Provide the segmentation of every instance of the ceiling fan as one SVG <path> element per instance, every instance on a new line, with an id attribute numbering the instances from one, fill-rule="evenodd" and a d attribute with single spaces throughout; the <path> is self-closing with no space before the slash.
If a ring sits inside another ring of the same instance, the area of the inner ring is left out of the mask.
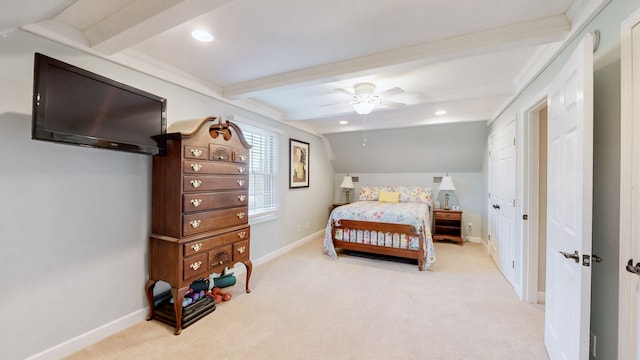
<path id="1" fill-rule="evenodd" d="M 334 90 L 352 97 L 352 100 L 346 103 L 353 106 L 354 110 L 359 114 L 368 114 L 377 106 L 382 106 L 394 108 L 401 108 L 407 105 L 406 104 L 387 100 L 384 98 L 400 94 L 405 91 L 399 87 L 395 87 L 378 93 L 375 92 L 375 85 L 370 83 L 361 83 L 354 86 L 354 92 L 339 88 Z M 328 104 L 332 106 L 336 104 Z"/>

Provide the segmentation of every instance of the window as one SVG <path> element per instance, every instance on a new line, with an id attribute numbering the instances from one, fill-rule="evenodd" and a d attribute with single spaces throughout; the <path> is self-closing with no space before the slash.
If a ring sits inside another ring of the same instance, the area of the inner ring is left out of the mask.
<path id="1" fill-rule="evenodd" d="M 276 132 L 241 123 L 239 125 L 246 139 L 252 146 L 250 153 L 249 178 L 249 214 L 250 218 L 262 217 L 269 215 L 274 215 L 278 209 L 277 175 L 278 171 L 278 135 Z"/>

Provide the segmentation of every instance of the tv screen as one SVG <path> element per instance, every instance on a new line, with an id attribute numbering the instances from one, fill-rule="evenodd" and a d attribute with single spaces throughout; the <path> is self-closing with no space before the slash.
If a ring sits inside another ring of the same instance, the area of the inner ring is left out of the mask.
<path id="1" fill-rule="evenodd" d="M 166 99 L 115 81 L 36 52 L 35 56 L 32 128 L 32 139 L 44 140 L 77 145 L 104 148 L 153 155 L 164 153 L 163 146 L 154 140 L 154 136 L 166 133 Z"/>

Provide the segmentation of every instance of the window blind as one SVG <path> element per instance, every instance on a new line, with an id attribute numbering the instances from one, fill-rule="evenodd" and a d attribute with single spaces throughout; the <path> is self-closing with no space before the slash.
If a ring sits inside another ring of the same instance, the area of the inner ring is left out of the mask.
<path id="1" fill-rule="evenodd" d="M 249 216 L 255 216 L 265 215 L 277 211 L 279 205 L 277 188 L 278 156 L 279 142 L 277 133 L 246 124 L 238 123 L 246 139 L 252 146 L 250 151 L 249 178 Z"/>

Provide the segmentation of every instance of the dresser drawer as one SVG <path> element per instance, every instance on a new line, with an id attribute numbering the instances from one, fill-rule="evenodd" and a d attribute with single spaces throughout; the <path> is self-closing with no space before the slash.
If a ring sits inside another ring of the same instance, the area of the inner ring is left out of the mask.
<path id="1" fill-rule="evenodd" d="M 183 245 L 183 250 L 184 256 L 190 256 L 199 253 L 204 253 L 217 247 L 234 243 L 240 241 L 248 241 L 250 237 L 250 228 L 248 227 L 243 229 L 208 238 L 191 242 Z"/>
<path id="2" fill-rule="evenodd" d="M 234 208 L 202 212 L 193 214 L 187 214 L 183 215 L 183 236 L 188 236 L 208 231 L 221 229 L 234 226 L 243 225 L 248 224 L 248 206 Z"/>
<path id="3" fill-rule="evenodd" d="M 227 244 L 226 246 L 220 247 L 212 250 L 208 252 L 209 264 L 209 271 L 213 271 L 215 269 L 219 267 L 224 267 L 229 266 L 234 264 L 232 253 L 232 246 Z"/>
<path id="4" fill-rule="evenodd" d="M 185 145 L 184 148 L 184 158 L 191 159 L 198 159 L 207 160 L 208 158 L 208 149 L 205 147 L 199 147 L 187 145 Z"/>
<path id="5" fill-rule="evenodd" d="M 233 244 L 233 261 L 235 262 L 247 260 L 249 259 L 250 247 L 249 240 L 245 240 L 247 241 L 241 241 Z"/>
<path id="6" fill-rule="evenodd" d="M 207 272 L 208 270 L 207 258 L 207 254 L 203 253 L 183 259 L 183 279 L 187 279 Z"/>
<path id="7" fill-rule="evenodd" d="M 234 191 L 232 192 L 200 193 L 183 195 L 183 212 L 188 212 L 201 211 L 224 208 L 234 207 L 246 205 L 248 201 L 248 191 Z"/>
<path id="8" fill-rule="evenodd" d="M 222 162 L 196 161 L 192 160 L 183 160 L 183 174 L 219 174 L 240 175 L 248 173 L 248 165 Z"/>
<path id="9" fill-rule="evenodd" d="M 234 152 L 233 161 L 237 163 L 249 163 L 249 153 L 247 152 Z"/>
<path id="10" fill-rule="evenodd" d="M 200 176 L 196 175 L 186 175 L 184 177 L 183 192 L 206 191 L 225 190 L 244 189 L 248 189 L 248 176 L 244 175 L 240 176 L 224 176 L 204 175 Z"/>
<path id="11" fill-rule="evenodd" d="M 211 143 L 209 146 L 209 160 L 230 162 L 232 160 L 231 155 L 232 157 L 232 151 L 231 147 L 219 145 Z"/>
<path id="12" fill-rule="evenodd" d="M 440 211 L 436 211 L 434 215 L 435 220 L 436 219 L 442 219 L 457 220 L 461 220 L 461 212 L 456 212 Z"/>

